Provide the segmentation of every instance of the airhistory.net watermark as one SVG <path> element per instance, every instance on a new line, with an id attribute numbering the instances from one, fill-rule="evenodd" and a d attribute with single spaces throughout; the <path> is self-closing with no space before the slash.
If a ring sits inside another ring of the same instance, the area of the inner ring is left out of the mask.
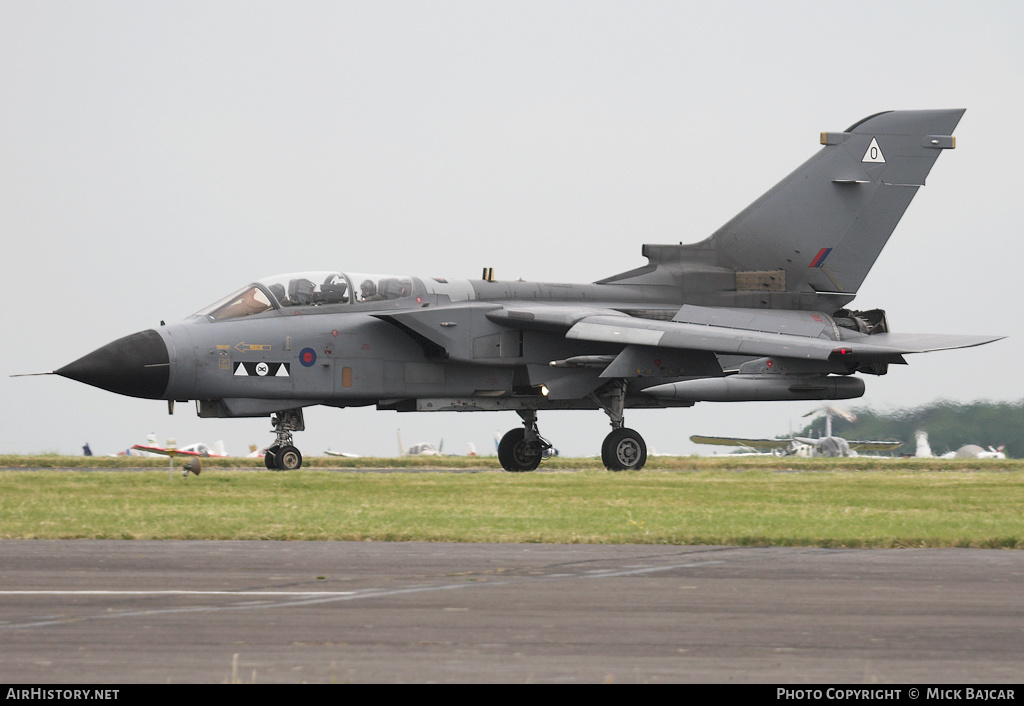
<path id="1" fill-rule="evenodd" d="M 117 700 L 119 689 L 65 689 L 43 688 L 7 688 L 5 698 L 9 700 L 15 699 L 20 700 L 68 700 L 72 701 L 91 700 Z"/>

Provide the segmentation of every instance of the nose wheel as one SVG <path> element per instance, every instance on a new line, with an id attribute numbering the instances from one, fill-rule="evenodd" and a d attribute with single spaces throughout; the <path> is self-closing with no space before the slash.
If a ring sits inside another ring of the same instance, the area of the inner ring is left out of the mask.
<path id="1" fill-rule="evenodd" d="M 296 470 L 300 468 L 302 464 L 302 456 L 299 450 L 295 447 L 291 445 L 281 446 L 275 445 L 265 450 L 264 459 L 266 468 L 270 470 Z"/>
<path id="2" fill-rule="evenodd" d="M 539 466 L 542 456 L 542 451 L 539 445 L 527 442 L 525 429 L 516 428 L 511 430 L 503 436 L 498 445 L 498 456 L 500 464 L 508 472 L 526 472 L 535 470 Z"/>
<path id="3" fill-rule="evenodd" d="M 498 456 L 500 464 L 507 472 L 529 472 L 537 469 L 546 452 L 552 448 L 551 444 L 538 434 L 537 417 L 535 410 L 521 410 L 517 413 L 523 418 L 524 428 L 512 429 L 503 436 L 498 445 Z"/>

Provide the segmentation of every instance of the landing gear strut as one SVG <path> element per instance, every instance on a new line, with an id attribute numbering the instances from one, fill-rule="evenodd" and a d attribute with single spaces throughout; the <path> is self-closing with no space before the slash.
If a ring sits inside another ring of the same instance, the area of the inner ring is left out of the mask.
<path id="1" fill-rule="evenodd" d="M 302 455 L 293 444 L 292 432 L 305 430 L 302 409 L 293 409 L 277 412 L 272 418 L 276 438 L 274 444 L 267 449 L 264 456 L 265 465 L 268 470 L 296 470 L 300 468 L 302 463 Z"/>
<path id="2" fill-rule="evenodd" d="M 613 429 L 604 440 L 601 454 L 603 463 L 608 470 L 614 471 L 642 469 L 647 459 L 646 445 L 641 435 L 632 429 L 625 428 L 623 415 L 627 384 L 625 380 L 616 380 L 602 396 L 591 393 L 590 398 L 601 407 L 609 417 Z"/>
<path id="3" fill-rule="evenodd" d="M 523 420 L 524 428 L 511 430 L 503 436 L 498 445 L 498 453 L 499 461 L 505 470 L 511 472 L 525 472 L 535 470 L 539 465 L 546 452 L 552 448 L 551 444 L 545 439 L 539 435 L 537 424 L 537 415 L 535 410 L 516 410 Z"/>

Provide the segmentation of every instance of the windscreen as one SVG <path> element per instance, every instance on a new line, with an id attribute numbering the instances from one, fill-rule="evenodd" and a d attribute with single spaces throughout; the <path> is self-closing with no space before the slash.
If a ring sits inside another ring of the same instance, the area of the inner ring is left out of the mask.
<path id="1" fill-rule="evenodd" d="M 258 314 L 274 308 L 273 304 L 265 292 L 259 286 L 251 285 L 197 313 L 200 316 L 205 316 L 214 321 L 239 318 Z"/>

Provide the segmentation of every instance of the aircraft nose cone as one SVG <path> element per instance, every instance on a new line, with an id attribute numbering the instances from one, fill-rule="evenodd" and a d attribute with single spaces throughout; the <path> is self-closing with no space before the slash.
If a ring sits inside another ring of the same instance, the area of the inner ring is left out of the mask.
<path id="1" fill-rule="evenodd" d="M 140 398 L 162 399 L 167 389 L 170 375 L 168 349 L 156 330 L 150 329 L 118 339 L 55 371 L 58 375 L 117 393 Z"/>

